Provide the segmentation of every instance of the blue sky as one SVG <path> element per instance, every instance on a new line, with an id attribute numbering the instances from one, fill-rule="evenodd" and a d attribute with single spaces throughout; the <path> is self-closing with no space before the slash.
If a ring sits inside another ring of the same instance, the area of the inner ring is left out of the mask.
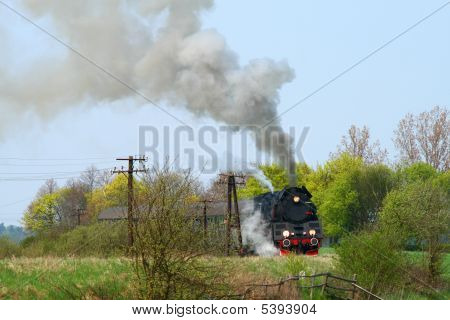
<path id="1" fill-rule="evenodd" d="M 282 112 L 360 59 L 444 3 L 444 1 L 256 1 L 218 0 L 212 10 L 203 14 L 204 28 L 216 28 L 227 40 L 228 44 L 239 56 L 242 65 L 255 58 L 267 57 L 277 60 L 286 60 L 296 73 L 296 79 L 282 88 L 279 111 Z M 371 130 L 372 136 L 388 149 L 391 159 L 396 158 L 392 140 L 393 132 L 399 120 L 408 112 L 417 113 L 430 109 L 437 104 L 448 108 L 450 99 L 450 5 L 444 9 L 282 117 L 283 127 L 311 128 L 303 149 L 303 154 L 308 164 L 315 165 L 326 160 L 350 125 L 367 125 Z M 23 115 L 6 133 L 0 143 L 0 223 L 19 224 L 22 213 L 43 181 L 4 181 L 9 177 L 17 178 L 24 173 L 42 173 L 38 177 L 54 176 L 53 172 L 69 172 L 74 175 L 92 163 L 102 169 L 116 166 L 115 157 L 138 153 L 138 125 L 178 125 L 174 120 L 149 104 L 134 109 L 134 101 L 126 100 L 107 105 L 89 106 L 72 109 L 47 122 L 42 122 L 31 114 Z M 40 55 L 57 55 L 66 50 L 0 5 L 0 58 L 18 65 Z M 168 109 L 187 123 L 197 126 L 216 123 L 209 119 L 197 119 L 181 109 Z M 40 161 L 8 160 L 4 158 L 28 158 L 39 159 L 78 158 L 83 160 L 44 160 Z M 18 5 L 13 1 L 7 1 L 13 6 Z"/>

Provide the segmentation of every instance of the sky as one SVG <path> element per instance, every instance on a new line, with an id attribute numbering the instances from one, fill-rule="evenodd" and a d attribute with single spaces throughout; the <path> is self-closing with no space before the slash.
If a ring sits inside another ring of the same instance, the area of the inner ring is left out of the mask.
<path id="1" fill-rule="evenodd" d="M 295 79 L 281 88 L 280 95 L 279 113 L 283 112 L 361 59 L 442 5 L 446 1 L 257 1 L 217 0 L 211 10 L 202 14 L 203 27 L 217 29 L 226 39 L 229 47 L 239 55 L 239 63 L 244 64 L 256 58 L 270 58 L 276 60 L 286 60 L 295 71 Z M 445 8 L 380 51 L 281 117 L 282 126 L 286 129 L 293 127 L 299 132 L 305 127 L 311 128 L 302 149 L 304 160 L 313 167 L 324 162 L 335 149 L 342 136 L 352 124 L 369 127 L 373 138 L 389 151 L 391 160 L 396 158 L 392 138 L 399 120 L 407 113 L 420 113 L 438 105 L 448 108 L 450 99 L 450 5 Z M 48 121 L 44 122 L 31 113 L 24 114 L 11 125 L 0 140 L 0 223 L 19 225 L 24 211 L 46 178 L 59 177 L 58 184 L 63 185 L 66 177 L 77 176 L 83 169 L 92 164 L 101 169 L 111 169 L 122 164 L 115 161 L 115 157 L 139 154 L 139 125 L 176 127 L 178 122 L 150 104 L 136 103 L 132 98 L 111 103 L 76 106 Z M 0 5 L 0 56 L 2 63 L 20 66 L 38 56 L 57 56 L 67 50 L 19 17 Z M 219 126 L 212 119 L 195 117 L 180 108 L 168 107 L 169 112 L 196 128 L 206 125 Z M 20 8 L 16 1 L 4 1 L 12 6 Z M 220 143 L 216 146 L 219 154 L 224 151 Z M 201 180 L 206 181 L 213 175 L 205 175 Z"/>

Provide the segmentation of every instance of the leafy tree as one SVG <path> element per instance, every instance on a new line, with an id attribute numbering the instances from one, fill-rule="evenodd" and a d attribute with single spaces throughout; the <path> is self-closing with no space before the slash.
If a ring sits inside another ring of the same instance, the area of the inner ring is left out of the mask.
<path id="1" fill-rule="evenodd" d="M 135 215 L 139 222 L 133 225 L 135 240 L 132 250 L 135 259 L 136 273 L 142 287 L 140 293 L 144 299 L 181 299 L 210 298 L 220 295 L 219 285 L 223 276 L 223 270 L 208 268 L 200 257 L 205 254 L 205 240 L 203 232 L 199 232 L 196 213 L 192 211 L 192 200 L 197 193 L 197 183 L 190 174 L 174 173 L 165 168 L 160 170 L 153 170 L 144 180 L 146 185 L 142 205 L 136 208 Z"/>
<path id="2" fill-rule="evenodd" d="M 356 158 L 344 152 L 337 158 L 330 160 L 324 165 L 318 167 L 316 171 L 308 176 L 306 185 L 314 196 L 313 200 L 318 206 L 324 227 L 327 236 L 336 237 L 342 236 L 345 231 L 351 231 L 360 230 L 370 224 L 375 222 L 383 200 L 385 196 L 393 186 L 393 173 L 387 166 L 380 164 L 367 164 L 363 162 L 362 158 Z"/>
<path id="3" fill-rule="evenodd" d="M 296 166 L 297 185 L 300 186 L 305 186 L 307 185 L 309 176 L 313 173 L 313 169 L 310 167 L 305 163 L 298 163 Z"/>
<path id="4" fill-rule="evenodd" d="M 57 225 L 61 220 L 61 212 L 59 202 L 61 195 L 60 193 L 53 193 L 49 194 L 45 194 L 37 199 L 31 203 L 24 215 L 23 219 L 23 223 L 26 229 L 31 231 L 38 232 L 44 231 L 48 229 Z"/>
<path id="5" fill-rule="evenodd" d="M 262 185 L 260 181 L 259 181 L 254 177 L 249 177 L 246 181 L 246 182 L 245 186 L 238 189 L 238 196 L 241 198 L 250 198 L 263 193 L 269 192 L 269 189 L 265 186 Z"/>
<path id="6" fill-rule="evenodd" d="M 127 206 L 128 200 L 128 178 L 124 175 L 117 175 L 111 182 L 100 188 L 94 190 L 87 200 L 87 217 L 94 220 L 102 210 L 112 207 L 122 207 Z M 142 182 L 136 179 L 135 179 L 133 183 L 136 202 L 144 191 L 144 186 Z"/>
<path id="7" fill-rule="evenodd" d="M 437 178 L 424 181 L 418 181 L 405 185 L 398 189 L 390 192 L 386 197 L 381 215 L 381 223 L 383 230 L 387 233 L 393 234 L 400 239 L 405 242 L 410 239 L 414 239 L 426 249 L 427 255 L 427 263 L 429 278 L 434 284 L 441 270 L 442 255 L 445 249 L 442 237 L 447 236 L 450 230 L 450 188 L 448 177 L 439 179 Z"/>
<path id="8" fill-rule="evenodd" d="M 378 214 L 381 210 L 384 198 L 387 194 L 395 185 L 394 173 L 390 168 L 382 164 L 374 164 L 372 165 L 364 165 L 361 169 L 356 180 L 355 189 L 358 194 L 358 199 L 360 206 L 357 216 L 351 217 L 356 221 L 356 226 L 359 230 L 367 224 L 377 222 Z"/>
<path id="9" fill-rule="evenodd" d="M 288 185 L 288 177 L 285 169 L 279 165 L 275 164 L 269 165 L 261 165 L 258 167 L 262 172 L 267 179 L 272 183 L 274 190 L 280 190 Z M 246 181 L 246 186 L 239 188 L 238 192 L 239 196 L 243 198 L 247 198 L 255 196 L 263 193 L 270 192 L 269 188 L 260 181 L 254 176 L 249 176 Z"/>
<path id="10" fill-rule="evenodd" d="M 80 218 L 83 217 L 87 204 L 87 200 L 90 195 L 89 186 L 85 184 L 78 180 L 69 180 L 66 186 L 58 190 L 60 197 L 58 201 L 61 213 L 61 224 L 68 227 L 73 227 L 78 225 L 78 215 L 81 215 Z"/>
<path id="11" fill-rule="evenodd" d="M 355 216 L 360 208 L 357 192 L 355 188 L 356 182 L 360 171 L 364 164 L 361 158 L 354 158 L 345 153 L 333 160 L 329 161 L 324 166 L 319 166 L 315 172 L 309 177 L 307 186 L 314 196 L 313 200 L 318 207 L 320 216 L 321 216 L 326 235 L 334 237 L 342 235 L 344 230 L 352 230 L 352 216 Z"/>
<path id="12" fill-rule="evenodd" d="M 288 186 L 288 177 L 285 169 L 277 164 L 272 164 L 270 165 L 260 165 L 259 168 L 267 179 L 272 183 L 274 190 L 280 190 Z M 268 187 L 261 182 L 256 178 L 251 176 L 247 179 L 245 187 L 239 188 L 239 196 L 245 198 L 253 197 L 260 194 L 265 193 L 270 191 Z M 311 168 L 304 163 L 296 164 L 297 185 L 301 186 L 306 184 L 307 179 L 309 175 L 313 172 Z"/>
<path id="13" fill-rule="evenodd" d="M 421 181 L 426 181 L 438 177 L 439 175 L 438 171 L 431 165 L 423 162 L 417 162 L 407 166 L 401 167 L 397 170 L 396 174 L 396 178 L 398 186 L 402 186 L 407 184 L 416 182 Z"/>

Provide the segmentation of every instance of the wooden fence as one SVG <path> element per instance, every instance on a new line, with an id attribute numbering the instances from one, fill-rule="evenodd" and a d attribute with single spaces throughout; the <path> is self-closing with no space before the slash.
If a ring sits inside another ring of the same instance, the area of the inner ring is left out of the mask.
<path id="1" fill-rule="evenodd" d="M 252 298 L 257 298 L 261 299 L 275 297 L 284 289 L 286 285 L 295 284 L 290 290 L 301 289 L 301 292 L 309 292 L 308 299 L 313 299 L 315 293 L 320 291 L 321 297 L 326 296 L 330 298 L 347 300 L 362 299 L 370 300 L 372 299 L 381 300 L 383 299 L 357 284 L 356 274 L 353 279 L 349 279 L 330 273 L 317 273 L 319 274 L 310 275 L 302 274 L 295 276 L 290 276 L 276 283 L 272 283 L 249 285 L 242 296 L 243 299 Z M 309 280 L 309 284 L 304 283 Z"/>

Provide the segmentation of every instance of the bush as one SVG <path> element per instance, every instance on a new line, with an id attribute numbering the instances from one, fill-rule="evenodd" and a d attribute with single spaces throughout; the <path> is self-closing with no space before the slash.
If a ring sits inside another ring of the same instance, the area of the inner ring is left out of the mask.
<path id="1" fill-rule="evenodd" d="M 406 264 L 406 258 L 403 252 L 397 248 L 396 243 L 378 231 L 372 232 L 364 231 L 354 235 L 348 235 L 341 240 L 340 244 L 336 249 L 337 257 L 337 268 L 340 273 L 350 277 L 356 274 L 358 283 L 363 287 L 376 294 L 381 293 L 385 293 L 399 291 L 405 282 L 404 271 Z"/>
<path id="2" fill-rule="evenodd" d="M 384 200 L 383 209 L 380 214 L 380 225 L 384 232 L 394 235 L 402 240 L 404 247 L 407 242 L 413 240 L 427 253 L 428 280 L 433 285 L 438 283 L 439 279 L 443 272 L 443 267 L 442 263 L 445 250 L 444 241 L 445 236 L 449 234 L 450 230 L 450 201 L 448 188 L 443 187 L 447 184 L 441 180 L 430 180 L 411 183 L 389 193 Z"/>
<path id="3" fill-rule="evenodd" d="M 127 229 L 125 220 L 120 222 L 108 223 L 101 222 L 79 227 L 61 235 L 55 248 L 56 254 L 62 256 L 67 255 L 86 256 L 105 257 L 123 255 L 125 251 L 127 243 Z"/>
<path id="4" fill-rule="evenodd" d="M 2 236 L 1 238 L 0 236 L 0 259 L 2 259 L 20 255 L 21 253 L 20 247 L 14 242 L 7 237 Z"/>
<path id="5" fill-rule="evenodd" d="M 104 257 L 122 255 L 125 251 L 125 247 L 127 243 L 127 231 L 125 222 L 116 222 L 114 223 L 95 223 L 90 225 L 80 226 L 74 229 L 67 231 L 56 231 L 48 232 L 29 237 L 22 241 L 21 245 L 23 248 L 23 254 L 28 257 L 51 256 L 87 256 Z"/>
<path id="6" fill-rule="evenodd" d="M 133 227 L 135 241 L 132 250 L 135 258 L 136 274 L 139 280 L 141 299 L 207 299 L 218 298 L 224 294 L 225 285 L 221 284 L 225 276 L 225 269 L 210 266 L 207 259 L 202 259 L 208 252 L 205 246 L 205 238 L 203 232 L 199 232 L 196 211 L 192 212 L 192 205 L 196 190 L 196 180 L 189 174 L 171 172 L 167 167 L 160 171 L 155 169 L 146 178 L 146 186 L 148 190 L 145 196 L 145 203 L 137 208 L 136 217 L 137 222 Z"/>

